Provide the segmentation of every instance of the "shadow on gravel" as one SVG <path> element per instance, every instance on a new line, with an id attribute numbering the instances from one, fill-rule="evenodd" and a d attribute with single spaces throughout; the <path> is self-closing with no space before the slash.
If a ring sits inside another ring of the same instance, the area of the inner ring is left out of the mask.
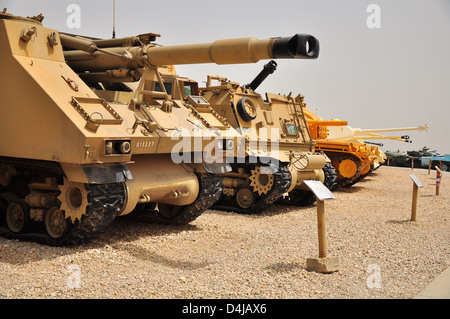
<path id="1" fill-rule="evenodd" d="M 266 209 L 259 213 L 245 214 L 232 211 L 228 211 L 215 209 L 209 209 L 205 212 L 224 216 L 228 216 L 231 218 L 238 216 L 250 219 L 256 219 L 267 218 L 271 216 L 281 215 L 284 214 L 291 213 L 293 209 L 298 209 L 300 210 L 304 208 L 309 208 L 314 206 L 304 207 L 286 204 L 278 202 L 275 204 L 273 204 L 267 207 Z"/>
<path id="2" fill-rule="evenodd" d="M 374 176 L 372 174 L 370 177 L 366 177 L 362 179 L 357 182 L 358 184 L 361 183 L 370 182 L 374 180 L 372 178 L 370 178 Z"/>
<path id="3" fill-rule="evenodd" d="M 187 231 L 199 231 L 201 229 L 194 225 L 166 225 L 145 223 L 126 218 L 118 217 L 96 238 L 86 244 L 75 245 L 59 247 L 55 247 L 28 241 L 21 241 L 13 239 L 0 238 L 0 263 L 4 263 L 17 265 L 21 265 L 44 260 L 50 260 L 67 256 L 76 255 L 92 249 L 100 249 L 106 246 L 126 245 L 127 242 L 131 242 L 139 239 L 145 237 L 164 236 Z M 153 256 L 153 260 L 161 260 L 158 256 Z"/>
<path id="4" fill-rule="evenodd" d="M 386 221 L 386 223 L 393 224 L 400 224 L 415 223 L 413 222 L 409 219 L 405 220 L 390 220 Z"/>
<path id="5" fill-rule="evenodd" d="M 134 257 L 143 261 L 155 263 L 160 265 L 172 268 L 190 270 L 194 270 L 198 269 L 203 268 L 211 264 L 210 262 L 197 262 L 185 261 L 177 259 L 171 259 L 153 252 L 152 251 L 135 244 L 127 243 L 124 244 L 120 243 L 118 244 L 113 244 L 112 246 L 113 248 L 129 254 Z"/>
<path id="6" fill-rule="evenodd" d="M 278 262 L 280 263 L 275 263 L 265 267 L 266 270 L 277 273 L 284 273 L 293 271 L 297 271 L 300 269 L 306 269 L 304 265 L 302 263 L 296 262 L 284 263 L 286 262 Z"/>
<path id="7" fill-rule="evenodd" d="M 124 242 L 132 242 L 144 237 L 152 237 L 165 236 L 180 233 L 182 232 L 201 231 L 201 228 L 191 224 L 177 225 L 161 224 L 146 222 L 139 219 L 135 219 L 131 216 L 125 216 L 123 217 L 117 217 L 99 237 L 92 242 L 92 244 L 97 244 L 102 246 L 107 245 L 113 245 L 117 242 L 123 243 Z"/>
<path id="8" fill-rule="evenodd" d="M 341 187 L 333 190 L 333 192 L 340 193 L 355 193 L 365 189 L 365 187 L 364 187 L 353 185 L 354 186 L 346 187 Z M 361 181 L 357 183 L 361 183 Z"/>

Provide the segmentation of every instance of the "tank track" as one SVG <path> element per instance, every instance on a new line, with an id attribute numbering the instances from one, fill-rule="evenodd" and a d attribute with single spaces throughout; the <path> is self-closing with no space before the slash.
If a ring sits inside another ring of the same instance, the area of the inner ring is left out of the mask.
<path id="1" fill-rule="evenodd" d="M 222 176 L 211 174 L 197 174 L 200 186 L 198 198 L 191 204 L 183 206 L 178 214 L 172 218 L 168 218 L 159 213 L 158 211 L 151 208 L 143 208 L 141 207 L 129 214 L 131 219 L 147 223 L 170 224 L 187 224 L 195 220 L 216 202 L 221 196 L 223 189 Z"/>
<path id="2" fill-rule="evenodd" d="M 40 227 L 35 227 L 36 232 L 24 233 L 25 234 L 11 232 L 7 227 L 0 227 L 0 235 L 5 238 L 12 239 L 17 239 L 23 241 L 29 241 L 51 246 L 62 246 L 86 243 L 97 237 L 114 219 L 119 212 L 123 205 L 125 197 L 125 190 L 122 183 L 116 183 L 114 184 L 101 184 L 97 185 L 91 184 L 86 187 L 90 192 L 88 196 L 89 205 L 87 207 L 86 214 L 82 216 L 81 221 L 78 221 L 73 224 L 69 224 L 66 233 L 61 237 L 57 239 L 52 238 L 44 232 L 38 232 Z"/>
<path id="3" fill-rule="evenodd" d="M 288 206 L 292 206 L 307 207 L 312 206 L 314 205 L 316 201 L 316 197 L 313 192 L 309 190 L 295 189 L 294 189 L 286 196 L 285 197 L 280 203 Z"/>
<path id="4" fill-rule="evenodd" d="M 305 207 L 312 206 L 314 205 L 316 201 L 316 197 L 313 192 L 309 190 L 299 189 L 294 189 L 290 192 L 289 192 L 287 196 L 284 196 L 279 200 L 276 202 L 282 205 L 289 206 L 294 206 Z"/>
<path id="5" fill-rule="evenodd" d="M 213 205 L 212 209 L 235 212 L 241 214 L 257 214 L 261 213 L 269 206 L 275 203 L 289 188 L 291 184 L 291 175 L 289 170 L 285 164 L 279 163 L 278 165 L 270 164 L 270 168 L 274 173 L 274 184 L 270 191 L 258 197 L 254 204 L 247 209 L 244 209 L 238 206 L 235 200 L 229 201 L 222 200 Z"/>
<path id="6" fill-rule="evenodd" d="M 88 193 L 88 204 L 86 208 L 86 212 L 81 219 L 73 223 L 69 220 L 65 234 L 61 237 L 57 239 L 52 238 L 46 232 L 42 222 L 32 222 L 30 232 L 24 233 L 15 233 L 9 230 L 5 223 L 0 222 L 0 236 L 9 239 L 17 239 L 21 241 L 37 242 L 38 243 L 51 246 L 57 246 L 74 245 L 89 242 L 105 229 L 114 219 L 121 209 L 125 201 L 126 192 L 123 183 L 116 183 L 112 184 L 86 184 L 85 186 Z M 25 181 L 30 176 L 37 176 L 54 177 L 62 181 L 64 173 L 59 164 L 55 162 L 50 162 L 20 159 L 0 158 L 0 164 L 13 165 L 16 169 L 20 171 L 20 175 L 25 177 Z M 54 206 L 61 207 L 61 202 L 57 201 Z"/>
<path id="7" fill-rule="evenodd" d="M 324 185 L 331 191 L 332 190 L 336 187 L 337 181 L 337 174 L 336 170 L 330 163 L 326 163 L 323 169 L 325 177 L 324 181 Z"/>
<path id="8" fill-rule="evenodd" d="M 352 178 L 339 178 L 339 172 L 337 168 L 336 171 L 338 175 L 337 182 L 335 188 L 348 187 L 353 185 L 352 182 L 356 180 L 360 175 L 361 167 L 361 163 L 353 157 L 352 156 L 348 156 L 336 155 L 338 156 L 333 156 L 333 159 L 343 160 L 347 159 L 351 160 L 355 162 L 357 166 L 357 171 L 356 175 Z"/>
<path id="9" fill-rule="evenodd" d="M 361 175 L 355 179 L 355 180 L 351 182 L 349 186 L 351 186 L 355 184 L 363 179 L 373 173 L 374 169 L 373 163 L 372 165 L 371 163 L 371 167 L 369 171 L 365 174 Z"/>

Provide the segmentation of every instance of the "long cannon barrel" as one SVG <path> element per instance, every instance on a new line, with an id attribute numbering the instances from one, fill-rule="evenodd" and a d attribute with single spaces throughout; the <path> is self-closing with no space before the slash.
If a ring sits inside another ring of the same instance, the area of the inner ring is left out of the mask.
<path id="1" fill-rule="evenodd" d="M 384 144 L 382 143 L 378 143 L 372 142 L 364 141 L 365 144 L 368 144 L 382 147 Z"/>
<path id="2" fill-rule="evenodd" d="M 311 126 L 316 126 L 314 127 L 323 126 L 345 126 L 349 123 L 347 121 L 337 120 L 308 120 L 308 124 Z"/>
<path id="3" fill-rule="evenodd" d="M 409 139 L 409 136 L 405 135 L 400 137 L 396 137 L 380 135 L 379 133 L 389 132 L 406 131 L 416 130 L 421 131 L 427 131 L 428 127 L 427 125 L 423 125 L 416 127 L 393 128 L 383 129 L 368 129 L 364 130 L 359 128 L 354 128 L 347 126 L 343 126 L 339 128 L 333 127 L 328 127 L 328 133 L 327 140 L 343 140 L 355 138 L 362 139 L 389 139 L 400 140 L 404 141 Z"/>
<path id="4" fill-rule="evenodd" d="M 425 125 L 421 125 L 416 127 L 412 127 L 396 128 L 376 129 L 364 129 L 359 131 L 362 133 L 376 133 L 383 132 L 381 133 L 387 132 L 406 131 L 418 130 L 419 131 L 427 131 L 428 129 L 428 127 L 426 123 Z"/>
<path id="5" fill-rule="evenodd" d="M 157 46 L 153 44 L 138 46 L 98 48 L 94 42 L 77 38 L 68 39 L 67 35 L 61 38 L 62 45 L 73 50 L 64 52 L 67 63 L 77 72 L 100 72 L 115 69 L 134 69 L 149 66 L 210 63 L 225 64 L 254 63 L 264 59 L 284 59 L 288 58 L 299 59 L 316 59 L 319 54 L 319 42 L 315 37 L 305 34 L 297 34 L 291 37 L 263 39 L 249 38 L 218 40 L 211 43 L 168 46 Z"/>
<path id="6" fill-rule="evenodd" d="M 246 88 L 251 88 L 254 92 L 258 86 L 271 74 L 276 70 L 277 64 L 275 61 L 271 60 L 270 62 L 264 65 L 263 69 L 255 78 L 250 84 L 245 85 Z"/>

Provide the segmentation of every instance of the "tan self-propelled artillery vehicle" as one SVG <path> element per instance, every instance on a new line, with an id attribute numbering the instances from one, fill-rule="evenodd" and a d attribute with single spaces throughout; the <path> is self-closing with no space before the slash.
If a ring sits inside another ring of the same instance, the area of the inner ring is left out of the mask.
<path id="1" fill-rule="evenodd" d="M 291 159 L 295 159 L 294 154 L 305 156 L 312 154 L 304 151 L 291 143 L 290 147 L 291 153 L 282 142 L 282 153 L 280 161 L 280 133 L 278 125 L 273 132 L 262 125 L 254 125 L 254 130 L 249 126 L 242 129 L 233 113 L 232 117 L 225 110 L 216 108 L 220 105 L 210 103 L 211 95 L 205 94 L 206 90 L 214 88 L 215 92 L 222 95 L 224 103 L 234 108 L 233 99 L 234 90 L 240 87 L 239 83 L 229 82 L 226 78 L 208 76 L 208 83 L 206 88 L 199 88 L 197 82 L 191 79 L 179 76 L 175 72 L 173 66 L 168 70 L 160 70 L 162 74 L 164 83 L 175 95 L 185 99 L 196 112 L 217 114 L 242 134 L 235 152 L 226 154 L 226 161 L 234 170 L 222 173 L 224 186 L 222 198 L 211 208 L 244 213 L 261 213 L 268 207 L 279 199 L 283 194 L 293 190 L 302 178 L 313 179 L 324 178 L 320 169 L 323 165 L 322 161 L 314 158 L 318 170 L 304 169 L 300 168 L 300 173 L 288 164 Z M 272 102 L 277 115 L 284 116 L 289 120 L 293 118 L 285 96 L 280 101 L 275 98 Z M 254 112 L 262 112 L 259 103 L 263 101 L 256 99 Z M 183 88 L 189 87 L 188 92 L 195 92 L 194 97 L 184 94 Z M 224 140 L 221 146 L 226 150 L 229 146 L 229 140 Z M 215 80 L 221 81 L 220 86 L 212 86 L 211 82 Z M 313 197 L 302 196 L 303 204 L 307 204 L 304 200 Z M 312 158 L 308 157 L 306 161 L 310 164 Z M 300 134 L 308 134 L 305 130 Z M 305 147 L 304 141 L 300 146 Z M 311 146 L 307 144 L 308 151 Z M 272 112 L 266 108 L 266 112 Z M 300 180 L 298 174 L 302 174 Z"/>
<path id="2" fill-rule="evenodd" d="M 245 152 L 243 160 L 231 164 L 233 170 L 222 174 L 224 178 L 224 195 L 213 207 L 247 213 L 261 212 L 267 205 L 276 201 L 286 192 L 291 205 L 311 205 L 315 200 L 315 196 L 304 183 L 305 180 L 318 180 L 325 183 L 324 169 L 328 158 L 322 153 L 316 153 L 314 149 L 314 142 L 311 137 L 303 110 L 301 96 L 295 97 L 269 93 L 265 94 L 265 99 L 255 91 L 265 78 L 276 69 L 276 61 L 270 61 L 250 84 L 244 85 L 216 76 L 208 76 L 206 87 L 201 89 L 201 94 L 204 98 L 218 114 L 228 119 L 232 126 L 243 134 L 245 138 Z M 319 52 L 318 43 L 310 48 L 311 52 L 310 58 L 317 58 Z M 331 184 L 336 176 L 330 176 Z M 213 81 L 219 82 L 214 86 Z"/>
<path id="3" fill-rule="evenodd" d="M 224 151 L 224 159 L 234 169 L 230 172 L 222 172 L 224 187 L 222 199 L 212 207 L 244 213 L 260 213 L 276 201 L 285 193 L 290 192 L 291 203 L 302 205 L 311 204 L 315 198 L 302 182 L 306 179 L 324 180 L 322 169 L 326 158 L 323 154 L 313 154 L 312 143 L 299 104 L 289 97 L 271 94 L 271 103 L 265 103 L 259 94 L 252 91 L 272 72 L 271 68 L 277 66 L 274 60 L 265 65 L 263 70 L 248 87 L 239 89 L 240 85 L 222 78 L 209 76 L 207 88 L 199 88 L 198 82 L 186 77 L 179 76 L 172 65 L 158 68 L 162 78 L 164 88 L 177 100 L 183 100 L 196 116 L 202 118 L 214 115 L 222 119 L 224 124 L 233 131 L 238 130 L 242 135 L 238 143 L 226 137 L 220 140 L 220 149 Z M 246 103 L 254 103 L 254 114 L 264 112 L 266 117 L 270 116 L 283 118 L 282 123 L 263 123 L 254 121 L 240 112 L 239 118 L 234 112 L 234 99 L 237 101 L 245 96 L 253 98 Z M 302 56 L 306 59 L 315 59 L 319 53 L 318 40 L 308 35 L 296 35 L 303 43 L 308 40 L 311 44 L 309 51 L 305 49 Z M 297 131 L 293 134 L 285 134 L 286 127 Z M 212 80 L 222 81 L 219 86 L 212 86 Z M 230 145 L 236 145 L 233 152 L 229 152 Z M 218 100 L 224 104 L 216 104 Z M 208 91 L 215 91 L 209 95 Z M 124 84 L 131 86 L 129 82 Z"/>
<path id="4" fill-rule="evenodd" d="M 155 45 L 156 34 L 147 34 L 135 37 L 105 40 L 91 39 L 59 33 L 42 25 L 42 16 L 24 18 L 11 15 L 3 11 L 0 15 L 0 96 L 1 139 L 0 146 L 0 211 L 5 225 L 0 226 L 0 234 L 7 237 L 35 241 L 52 245 L 62 245 L 86 242 L 95 237 L 118 216 L 126 215 L 143 205 L 157 204 L 157 210 L 151 210 L 153 219 L 161 222 L 187 223 L 193 220 L 218 199 L 222 192 L 222 181 L 216 174 L 230 171 L 227 163 L 203 161 L 202 156 L 208 150 L 212 155 L 218 144 L 223 141 L 224 124 L 222 119 L 214 115 L 200 120 L 181 100 L 175 100 L 165 89 L 157 68 L 162 65 L 209 63 L 227 64 L 256 62 L 261 59 L 284 58 L 298 58 L 298 41 L 294 38 L 276 38 L 261 40 L 253 38 L 217 41 L 212 43 L 163 47 Z M 137 91 L 130 92 L 120 87 L 123 82 L 140 80 Z M 201 141 L 196 143 L 193 131 L 199 133 Z M 226 136 L 239 137 L 229 129 Z"/>

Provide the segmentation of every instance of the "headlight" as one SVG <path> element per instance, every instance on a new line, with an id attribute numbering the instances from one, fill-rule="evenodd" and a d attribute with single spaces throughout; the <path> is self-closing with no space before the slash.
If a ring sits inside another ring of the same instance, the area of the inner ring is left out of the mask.
<path id="1" fill-rule="evenodd" d="M 108 155 L 121 155 L 130 154 L 131 150 L 131 141 L 129 140 L 108 140 L 106 141 L 105 142 L 105 154 Z"/>

